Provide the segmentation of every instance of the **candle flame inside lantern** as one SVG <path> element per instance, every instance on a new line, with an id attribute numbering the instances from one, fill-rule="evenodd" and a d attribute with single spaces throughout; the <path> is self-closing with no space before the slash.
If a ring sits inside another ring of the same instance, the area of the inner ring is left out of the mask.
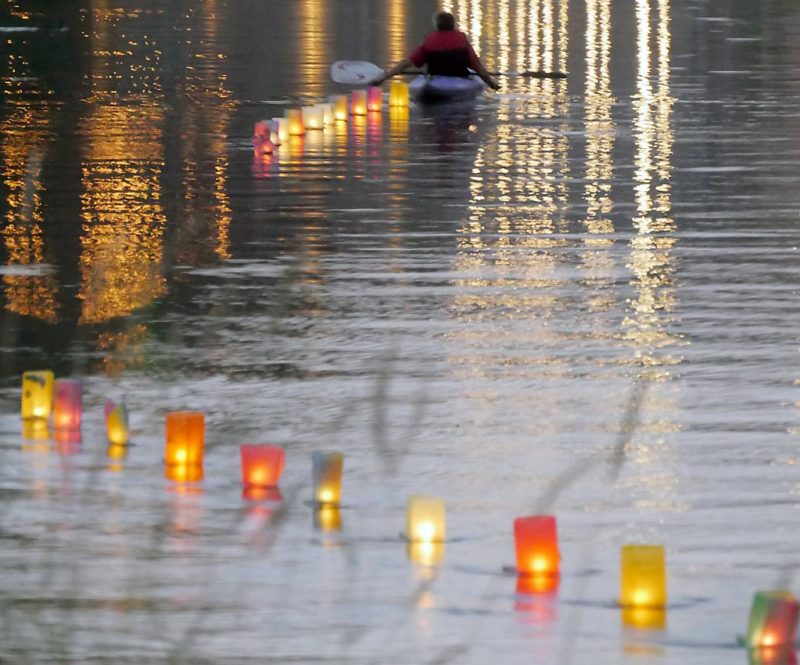
<path id="1" fill-rule="evenodd" d="M 772 648 L 795 644 L 798 618 L 800 607 L 797 600 L 791 592 L 785 591 L 761 591 L 754 595 L 749 621 L 747 643 L 749 648 Z"/>

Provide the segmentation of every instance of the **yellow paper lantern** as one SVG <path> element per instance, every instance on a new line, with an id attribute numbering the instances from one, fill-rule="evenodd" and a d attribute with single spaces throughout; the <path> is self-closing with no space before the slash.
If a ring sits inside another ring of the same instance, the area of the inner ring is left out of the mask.
<path id="1" fill-rule="evenodd" d="M 432 543 L 443 542 L 446 534 L 445 513 L 445 503 L 441 499 L 425 495 L 413 495 L 408 499 L 407 512 L 407 522 L 406 537 L 412 542 Z"/>
<path id="2" fill-rule="evenodd" d="M 661 608 L 665 606 L 667 602 L 666 569 L 664 547 L 655 545 L 625 545 L 621 551 L 621 576 L 620 581 L 621 587 L 620 604 L 624 607 L 640 607 Z"/>
<path id="3" fill-rule="evenodd" d="M 347 122 L 349 113 L 348 98 L 346 95 L 339 95 L 331 98 L 332 100 L 334 111 L 334 117 L 337 122 Z"/>
<path id="4" fill-rule="evenodd" d="M 312 105 L 303 107 L 302 110 L 303 123 L 306 130 L 319 130 L 323 129 L 323 110 L 321 105 Z"/>
<path id="5" fill-rule="evenodd" d="M 34 418 L 41 419 L 49 418 L 53 407 L 55 374 L 49 370 L 39 370 L 23 372 L 22 380 L 21 418 L 26 419 Z"/>
<path id="6" fill-rule="evenodd" d="M 341 501 L 341 490 L 343 463 L 343 456 L 340 452 L 331 453 L 313 452 L 312 457 L 312 477 L 314 501 L 318 506 L 325 505 L 338 506 Z"/>
<path id="7" fill-rule="evenodd" d="M 285 114 L 288 124 L 288 133 L 290 137 L 303 136 L 305 133 L 305 129 L 303 121 L 303 113 L 301 109 L 288 109 Z"/>
<path id="8" fill-rule="evenodd" d="M 367 112 L 367 90 L 354 90 L 351 94 L 351 102 L 350 106 L 351 114 L 355 116 L 364 116 Z"/>
<path id="9" fill-rule="evenodd" d="M 204 450 L 204 414 L 199 412 L 171 412 L 166 415 L 166 430 L 165 461 L 167 466 L 202 467 Z"/>
<path id="10" fill-rule="evenodd" d="M 409 88 L 408 83 L 398 80 L 394 80 L 390 82 L 389 99 L 389 104 L 390 108 L 408 108 L 409 104 Z"/>
<path id="11" fill-rule="evenodd" d="M 111 400 L 107 400 L 105 406 L 105 411 L 107 435 L 109 443 L 117 445 L 126 445 L 129 441 L 130 436 L 129 427 L 128 412 L 124 403 L 117 404 Z"/>
<path id="12" fill-rule="evenodd" d="M 416 564 L 424 566 L 437 566 L 443 561 L 444 557 L 445 544 L 442 542 L 409 542 L 407 546 L 407 554 L 409 559 Z"/>

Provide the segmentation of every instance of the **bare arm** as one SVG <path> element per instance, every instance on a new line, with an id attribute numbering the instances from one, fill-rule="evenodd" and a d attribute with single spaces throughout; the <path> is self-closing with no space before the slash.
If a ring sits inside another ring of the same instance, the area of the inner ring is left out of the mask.
<path id="1" fill-rule="evenodd" d="M 373 85 L 381 85 L 386 80 L 414 66 L 412 62 L 409 58 L 405 58 L 399 62 L 387 71 L 381 76 L 375 79 L 370 83 Z"/>
<path id="2" fill-rule="evenodd" d="M 500 88 L 500 84 L 485 67 L 472 48 L 470 44 L 468 48 L 469 52 L 469 56 L 470 66 L 483 81 L 492 89 L 497 90 Z"/>

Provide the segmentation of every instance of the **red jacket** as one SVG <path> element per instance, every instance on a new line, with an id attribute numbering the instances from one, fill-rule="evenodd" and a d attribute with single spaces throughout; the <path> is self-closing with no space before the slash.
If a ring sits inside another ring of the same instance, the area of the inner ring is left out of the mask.
<path id="1" fill-rule="evenodd" d="M 430 75 L 440 75 L 464 77 L 468 76 L 471 70 L 476 71 L 480 66 L 480 62 L 466 36 L 463 32 L 455 30 L 438 30 L 429 34 L 421 45 L 416 48 L 408 57 L 417 68 L 427 64 L 427 70 Z"/>

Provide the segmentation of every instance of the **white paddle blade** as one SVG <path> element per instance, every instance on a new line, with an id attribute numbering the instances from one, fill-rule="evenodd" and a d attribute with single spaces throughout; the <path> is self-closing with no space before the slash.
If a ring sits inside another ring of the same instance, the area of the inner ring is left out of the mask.
<path id="1" fill-rule="evenodd" d="M 365 85 L 380 76 L 384 74 L 384 70 L 373 63 L 364 61 L 336 61 L 331 66 L 331 76 L 334 81 L 338 83 L 353 85 Z"/>

